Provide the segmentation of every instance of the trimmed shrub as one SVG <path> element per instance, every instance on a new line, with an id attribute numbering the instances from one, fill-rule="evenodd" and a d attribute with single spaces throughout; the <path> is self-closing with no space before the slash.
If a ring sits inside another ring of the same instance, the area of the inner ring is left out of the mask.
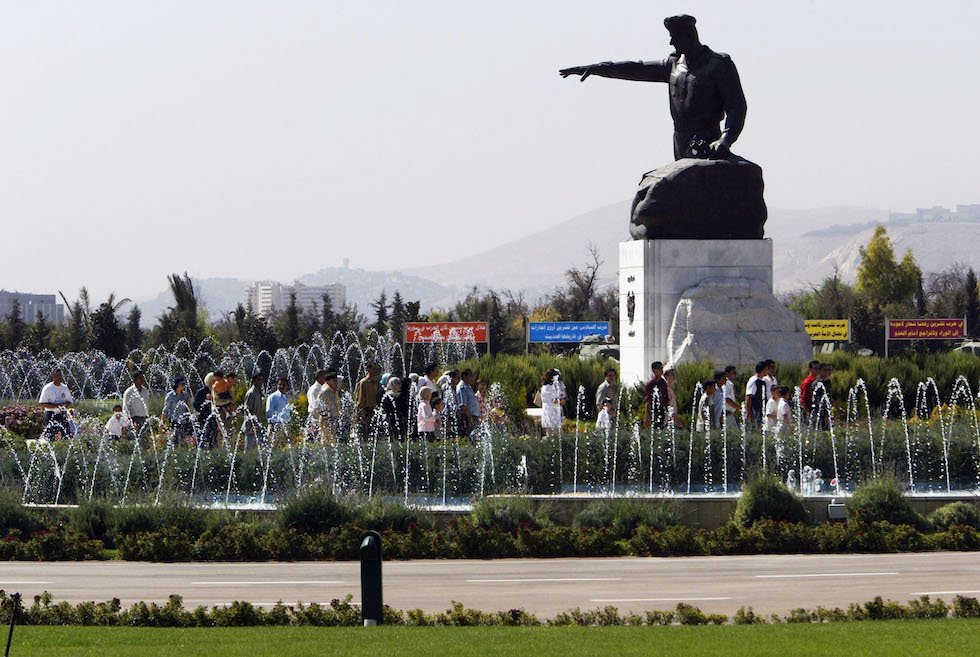
<path id="1" fill-rule="evenodd" d="M 937 509 L 929 516 L 929 520 L 936 531 L 944 532 L 954 526 L 962 526 L 980 529 L 980 513 L 974 504 L 962 501 L 957 501 L 945 505 Z"/>
<path id="2" fill-rule="evenodd" d="M 643 525 L 656 530 L 663 530 L 678 523 L 677 513 L 673 506 L 658 501 L 633 498 L 617 498 L 592 502 L 574 517 L 574 527 L 578 529 L 591 528 L 595 529 L 612 528 L 618 538 L 625 539 L 629 538 L 638 526 Z"/>
<path id="3" fill-rule="evenodd" d="M 102 541 L 106 546 L 112 546 L 111 532 L 114 509 L 112 504 L 104 500 L 93 500 L 80 503 L 77 507 L 67 511 L 66 516 L 67 525 L 74 531 L 85 535 L 91 539 Z"/>
<path id="4" fill-rule="evenodd" d="M 747 526 L 763 520 L 796 523 L 808 522 L 808 513 L 801 499 L 786 487 L 782 481 L 774 475 L 766 473 L 753 479 L 747 483 L 737 504 L 733 522 L 741 526 Z"/>
<path id="5" fill-rule="evenodd" d="M 435 528 L 435 518 L 431 512 L 415 507 L 408 506 L 399 502 L 385 502 L 381 497 L 376 497 L 362 507 L 361 512 L 361 524 L 365 529 L 381 531 L 388 530 L 403 532 L 408 531 L 410 527 L 415 526 L 427 529 Z"/>
<path id="6" fill-rule="evenodd" d="M 35 513 L 23 507 L 21 495 L 16 491 L 3 488 L 0 492 L 0 531 L 5 536 L 15 531 L 24 536 L 43 528 L 43 523 Z"/>
<path id="7" fill-rule="evenodd" d="M 471 515 L 472 520 L 475 526 L 482 529 L 499 528 L 505 531 L 516 531 L 519 526 L 526 525 L 536 529 L 552 526 L 551 509 L 546 505 L 541 505 L 535 510 L 534 503 L 530 499 L 519 497 L 507 498 L 483 498 L 475 503 Z"/>
<path id="8" fill-rule="evenodd" d="M 333 528 L 359 519 L 355 507 L 347 501 L 334 496 L 328 486 L 319 486 L 300 490 L 286 500 L 280 507 L 277 513 L 277 519 L 280 527 L 284 529 L 294 529 L 299 532 L 310 534 L 329 532 Z"/>
<path id="9" fill-rule="evenodd" d="M 163 499 L 158 505 L 148 501 L 131 505 L 114 508 L 109 515 L 110 534 L 114 537 L 123 534 L 142 532 L 155 532 L 166 527 L 173 527 L 194 537 L 198 537 L 207 531 L 214 531 L 234 522 L 234 514 L 228 510 L 203 509 L 192 506 L 184 500 Z"/>
<path id="10" fill-rule="evenodd" d="M 858 488 L 846 503 L 847 523 L 868 524 L 882 521 L 897 525 L 909 525 L 921 531 L 928 530 L 928 523 L 922 515 L 915 511 L 898 481 L 887 476 L 872 481 Z"/>

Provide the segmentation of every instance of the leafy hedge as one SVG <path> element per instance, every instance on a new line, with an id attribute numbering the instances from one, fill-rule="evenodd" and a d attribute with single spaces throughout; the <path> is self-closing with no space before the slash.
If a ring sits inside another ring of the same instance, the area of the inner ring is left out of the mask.
<path id="1" fill-rule="evenodd" d="M 762 521 L 746 527 L 731 523 L 716 530 L 695 530 L 681 525 L 659 530 L 640 524 L 627 539 L 621 539 L 617 529 L 555 526 L 536 529 L 525 523 L 510 531 L 500 526 L 481 528 L 469 519 L 460 519 L 442 531 L 413 526 L 407 532 L 386 530 L 382 534 L 386 559 L 566 557 L 726 555 L 743 554 L 846 553 L 876 553 L 939 550 L 980 550 L 980 534 L 972 527 L 954 526 L 942 532 L 922 533 L 910 526 L 886 523 L 809 525 L 801 523 Z M 158 532 L 125 535 L 117 539 L 120 557 L 128 560 L 175 561 L 355 560 L 364 528 L 354 525 L 337 526 L 327 533 L 309 534 L 275 528 L 262 534 L 251 525 L 231 525 L 214 532 L 208 532 L 197 538 L 172 527 Z"/>
<path id="2" fill-rule="evenodd" d="M 362 622 L 360 609 L 352 604 L 352 596 L 333 600 L 327 607 L 318 603 L 287 605 L 280 602 L 268 609 L 237 600 L 227 606 L 184 608 L 181 596 L 172 594 L 166 604 L 139 602 L 124 610 L 118 597 L 106 602 L 55 603 L 49 592 L 34 597 L 33 605 L 18 610 L 16 622 L 21 625 L 125 626 L 134 627 L 199 627 L 293 626 L 342 627 L 360 626 Z M 650 626 L 725 624 L 730 620 L 726 614 L 706 614 L 694 606 L 680 602 L 674 610 L 621 614 L 615 606 L 586 610 L 576 608 L 557 614 L 554 618 L 542 620 L 522 609 L 488 612 L 468 608 L 454 600 L 450 609 L 432 614 L 416 609 L 405 611 L 384 607 L 382 624 L 397 626 L 450 627 L 483 626 Z M 956 595 L 952 605 L 924 596 L 905 605 L 876 596 L 874 600 L 841 608 L 808 610 L 798 607 L 785 615 L 773 614 L 767 617 L 756 614 L 751 607 L 741 607 L 730 621 L 736 624 L 850 622 L 913 619 L 980 618 L 980 600 Z M 13 599 L 0 589 L 0 624 L 8 625 L 13 609 Z"/>
<path id="3" fill-rule="evenodd" d="M 765 521 L 746 527 L 730 523 L 716 530 L 695 530 L 680 525 L 657 530 L 640 524 L 627 539 L 621 539 L 618 529 L 557 526 L 535 529 L 524 522 L 512 531 L 496 526 L 481 528 L 468 518 L 455 521 L 445 530 L 426 529 L 413 524 L 405 531 L 382 531 L 386 559 L 563 557 L 650 556 L 867 552 L 872 553 L 938 550 L 980 551 L 980 532 L 971 526 L 952 526 L 943 532 L 923 533 L 910 526 L 886 523 L 810 525 Z M 278 527 L 263 529 L 254 524 L 231 524 L 197 536 L 175 527 L 120 535 L 115 540 L 121 559 L 147 561 L 226 561 L 355 560 L 364 528 L 352 523 L 332 528 L 329 532 L 308 534 Z M 22 537 L 13 532 L 0 541 L 0 560 L 88 560 L 108 558 L 101 542 L 63 527 Z"/>

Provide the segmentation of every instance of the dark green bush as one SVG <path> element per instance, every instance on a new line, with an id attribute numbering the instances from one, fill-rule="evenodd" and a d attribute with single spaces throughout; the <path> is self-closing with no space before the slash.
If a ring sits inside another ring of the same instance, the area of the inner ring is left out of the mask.
<path id="1" fill-rule="evenodd" d="M 929 516 L 929 520 L 936 531 L 945 531 L 954 526 L 965 526 L 980 530 L 980 514 L 975 504 L 962 501 L 957 501 L 945 505 L 937 509 Z"/>
<path id="2" fill-rule="evenodd" d="M 590 503 L 574 517 L 574 525 L 577 529 L 590 528 L 613 528 L 617 537 L 625 539 L 630 537 L 638 526 L 643 525 L 660 531 L 678 523 L 676 511 L 673 506 L 654 500 L 631 498 L 613 498 Z"/>
<path id="3" fill-rule="evenodd" d="M 895 478 L 881 477 L 859 487 L 846 503 L 847 523 L 868 524 L 882 521 L 897 525 L 909 525 L 920 531 L 927 531 L 928 523 L 924 517 L 914 510 L 911 503 L 904 494 L 901 484 Z"/>
<path id="4" fill-rule="evenodd" d="M 354 522 L 360 519 L 356 509 L 349 501 L 339 498 L 333 494 L 329 486 L 324 485 L 300 490 L 284 501 L 277 511 L 277 519 L 280 527 L 284 529 L 294 529 L 299 532 L 309 534 L 329 532 L 333 528 L 349 522 Z"/>
<path id="5" fill-rule="evenodd" d="M 495 527 L 508 531 L 515 531 L 521 525 L 527 525 L 535 529 L 539 529 L 553 525 L 550 506 L 542 505 L 536 509 L 532 500 L 520 497 L 495 498 L 489 497 L 478 500 L 474 505 L 471 517 L 475 526 L 484 529 Z"/>
<path id="6" fill-rule="evenodd" d="M 14 490 L 3 488 L 0 492 L 0 531 L 4 537 L 14 529 L 24 536 L 42 528 L 43 524 L 40 518 L 33 512 L 23 507 L 21 494 Z"/>
<path id="7" fill-rule="evenodd" d="M 154 532 L 166 527 L 174 527 L 195 537 L 199 536 L 207 531 L 214 531 L 234 521 L 234 514 L 226 510 L 206 509 L 195 507 L 182 500 L 163 499 L 158 504 L 151 501 L 124 506 L 115 507 L 109 515 L 110 534 L 114 537 L 123 534 L 142 532 Z"/>
<path id="8" fill-rule="evenodd" d="M 408 506 L 400 502 L 387 502 L 377 496 L 361 508 L 361 524 L 364 528 L 378 531 L 389 530 L 402 532 L 407 531 L 412 525 L 431 530 L 435 525 L 435 519 L 432 513 L 420 508 Z"/>
<path id="9" fill-rule="evenodd" d="M 107 546 L 111 547 L 113 544 L 111 539 L 112 517 L 115 510 L 110 502 L 103 500 L 92 500 L 80 503 L 77 507 L 70 509 L 66 514 L 67 525 L 74 531 L 85 535 L 91 539 L 100 540 Z"/>
<path id="10" fill-rule="evenodd" d="M 733 520 L 738 525 L 747 526 L 762 520 L 769 520 L 794 523 L 808 522 L 808 513 L 801 499 L 786 487 L 782 481 L 774 475 L 766 473 L 756 477 L 747 483 L 737 504 Z"/>

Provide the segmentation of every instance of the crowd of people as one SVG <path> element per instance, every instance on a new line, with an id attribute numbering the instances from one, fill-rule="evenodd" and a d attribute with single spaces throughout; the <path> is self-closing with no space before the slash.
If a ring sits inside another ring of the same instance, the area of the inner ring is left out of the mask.
<path id="1" fill-rule="evenodd" d="M 301 430 L 309 441 L 344 442 L 352 435 L 384 434 L 398 441 L 417 436 L 430 441 L 445 438 L 471 438 L 480 425 L 501 425 L 508 421 L 501 396 L 489 400 L 488 385 L 469 368 L 443 371 L 437 363 L 428 363 L 422 375 L 410 373 L 406 382 L 390 373 L 382 373 L 376 362 L 365 363 L 364 375 L 347 395 L 339 372 L 323 369 L 316 372 L 313 384 L 307 389 L 308 417 Z M 275 390 L 266 396 L 263 374 L 253 373 L 241 406 L 235 402 L 234 389 L 238 382 L 238 374 L 217 369 L 205 375 L 202 386 L 191 394 L 185 376 L 172 379 L 159 416 L 160 425 L 167 430 L 176 444 L 195 444 L 208 449 L 218 444 L 220 435 L 231 436 L 238 431 L 247 450 L 287 441 L 297 400 L 292 397 L 289 378 L 278 376 Z M 111 441 L 138 436 L 151 417 L 149 394 L 144 373 L 132 372 L 132 385 L 127 388 L 103 428 Z M 51 440 L 76 434 L 77 428 L 72 396 L 60 368 L 56 368 L 41 392 L 39 403 L 45 413 L 43 438 Z"/>
<path id="2" fill-rule="evenodd" d="M 740 404 L 735 387 L 738 371 L 734 364 L 715 372 L 713 378 L 701 382 L 702 392 L 692 410 L 692 420 L 696 432 L 704 432 L 728 426 L 740 427 L 744 421 L 749 429 L 773 432 L 788 430 L 793 421 L 792 403 L 794 391 L 791 387 L 779 384 L 776 378 L 776 363 L 772 359 L 757 362 L 747 384 Z M 644 403 L 645 407 L 644 426 L 662 428 L 671 423 L 677 428 L 683 428 L 674 391 L 677 373 L 674 369 L 664 369 L 663 363 L 658 361 L 651 364 L 652 377 L 645 386 Z M 825 429 L 829 427 L 830 419 L 836 408 L 830 400 L 832 365 L 815 360 L 808 363 L 808 375 L 800 384 L 800 409 L 803 420 Z M 597 392 L 596 403 L 601 412 L 609 393 L 603 391 L 604 383 Z"/>
<path id="3" fill-rule="evenodd" d="M 793 388 L 779 384 L 776 378 L 776 363 L 772 359 L 758 362 L 741 395 L 736 392 L 738 369 L 734 364 L 715 371 L 713 378 L 700 383 L 702 391 L 692 410 L 692 420 L 695 431 L 704 432 L 727 427 L 740 427 L 744 421 L 749 429 L 763 429 L 767 432 L 787 430 L 793 423 Z M 684 428 L 675 390 L 677 371 L 658 361 L 651 364 L 652 378 L 645 384 L 643 426 L 661 429 L 671 425 L 676 429 Z M 814 425 L 826 429 L 836 408 L 830 400 L 830 378 L 833 369 L 831 364 L 813 360 L 808 365 L 808 375 L 800 384 L 800 410 L 806 423 L 812 419 Z M 535 396 L 535 404 L 541 407 L 541 425 L 546 434 L 555 432 L 565 419 L 564 410 L 567 397 L 560 371 L 554 368 L 544 372 L 541 389 Z M 596 429 L 607 430 L 614 426 L 618 411 L 617 370 L 608 367 L 604 373 L 604 380 L 595 391 Z"/>
<path id="4" fill-rule="evenodd" d="M 468 368 L 443 371 L 437 363 L 429 363 L 421 374 L 411 373 L 405 380 L 390 373 L 382 373 L 377 363 L 369 362 L 352 390 L 347 390 L 338 371 L 320 369 L 306 392 L 308 419 L 301 429 L 308 440 L 347 441 L 351 435 L 365 436 L 382 432 L 396 440 L 417 437 L 427 440 L 471 438 L 478 427 L 500 425 L 508 421 L 501 395 L 490 400 L 487 383 Z M 277 377 L 275 390 L 266 396 L 263 374 L 252 374 L 240 408 L 234 397 L 237 374 L 218 369 L 205 375 L 202 386 L 192 393 L 184 376 L 173 378 L 158 419 L 176 443 L 198 444 L 207 449 L 218 444 L 220 436 L 240 432 L 246 450 L 289 440 L 295 405 L 288 377 Z M 793 388 L 778 384 L 774 360 L 758 362 L 741 396 L 736 393 L 737 366 L 729 365 L 701 383 L 702 391 L 691 412 L 695 431 L 703 432 L 747 423 L 747 428 L 776 432 L 790 427 L 793 420 Z M 658 361 L 651 364 L 652 374 L 644 389 L 644 427 L 684 429 L 675 391 L 677 372 Z M 145 374 L 137 370 L 103 429 L 112 441 L 138 435 L 152 416 Z M 55 369 L 41 392 L 39 403 L 44 412 L 44 438 L 73 435 L 77 428 L 72 407 L 74 400 L 60 369 Z M 827 429 L 834 407 L 830 398 L 832 365 L 814 360 L 808 364 L 808 375 L 800 384 L 799 407 L 804 419 Z M 546 434 L 556 433 L 563 425 L 568 394 L 559 369 L 551 368 L 545 372 L 534 403 L 541 408 L 541 426 Z M 612 429 L 620 409 L 616 370 L 609 367 L 595 393 L 596 429 Z"/>

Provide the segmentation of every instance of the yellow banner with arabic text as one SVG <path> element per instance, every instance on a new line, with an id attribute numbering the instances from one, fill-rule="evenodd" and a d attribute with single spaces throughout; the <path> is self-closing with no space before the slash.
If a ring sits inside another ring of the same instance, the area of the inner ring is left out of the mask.
<path id="1" fill-rule="evenodd" d="M 850 320 L 846 319 L 828 320 L 824 319 L 822 320 L 805 320 L 805 329 L 813 341 L 849 341 L 850 337 Z"/>

